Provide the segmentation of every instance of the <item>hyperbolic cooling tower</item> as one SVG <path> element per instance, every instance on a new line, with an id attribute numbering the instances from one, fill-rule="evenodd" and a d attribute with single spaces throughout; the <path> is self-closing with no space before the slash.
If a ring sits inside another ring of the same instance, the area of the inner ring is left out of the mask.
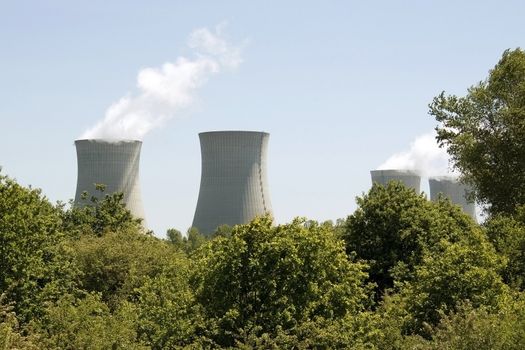
<path id="1" fill-rule="evenodd" d="M 372 183 L 376 182 L 384 186 L 388 184 L 388 182 L 395 180 L 395 181 L 399 181 L 405 185 L 406 187 L 414 189 L 416 193 L 420 194 L 420 185 L 421 179 L 416 171 L 408 170 L 401 170 L 398 169 L 394 170 L 371 170 Z"/>
<path id="2" fill-rule="evenodd" d="M 77 188 L 75 198 L 75 205 L 83 206 L 86 202 L 81 200 L 81 196 L 84 191 L 88 192 L 90 196 L 102 197 L 106 194 L 111 194 L 117 192 L 123 192 L 125 205 L 135 217 L 145 219 L 141 195 L 139 176 L 139 169 L 140 153 L 142 142 L 134 140 L 110 141 L 99 139 L 87 139 L 85 140 L 76 140 L 75 143 L 77 152 L 78 170 Z M 94 184 L 102 184 L 106 186 L 103 194 L 96 190 Z"/>
<path id="3" fill-rule="evenodd" d="M 476 219 L 475 203 L 470 202 L 466 199 L 466 195 L 468 191 L 468 187 L 460 183 L 453 178 L 449 177 L 437 177 L 429 179 L 430 193 L 431 200 L 437 200 L 440 193 L 451 200 L 451 202 L 457 204 L 461 206 L 464 212 L 471 216 L 475 221 Z"/>
<path id="4" fill-rule="evenodd" d="M 255 217 L 272 212 L 271 207 L 267 181 L 266 159 L 269 134 L 264 132 L 240 131 L 218 131 L 199 133 L 200 139 L 202 162 L 200 190 L 193 225 L 203 234 L 212 234 L 218 226 L 225 224 L 232 226 L 247 223 Z"/>

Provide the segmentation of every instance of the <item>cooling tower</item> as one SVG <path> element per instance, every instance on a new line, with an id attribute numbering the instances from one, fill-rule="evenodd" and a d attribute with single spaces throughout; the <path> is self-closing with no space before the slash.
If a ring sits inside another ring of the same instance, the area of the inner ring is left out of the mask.
<path id="1" fill-rule="evenodd" d="M 201 233 L 209 235 L 220 225 L 226 224 L 231 226 L 250 222 L 254 217 L 263 215 L 272 211 L 270 201 L 267 179 L 266 162 L 269 134 L 263 132 L 241 131 L 217 131 L 200 133 L 200 139 L 202 162 L 200 190 L 196 209 L 193 224 Z"/>
<path id="2" fill-rule="evenodd" d="M 86 202 L 81 200 L 82 193 L 86 191 L 91 195 L 100 198 L 116 192 L 122 192 L 124 196 L 123 200 L 130 211 L 135 217 L 144 219 L 145 217 L 142 203 L 139 179 L 139 169 L 140 153 L 142 142 L 133 140 L 117 141 L 114 142 L 100 139 L 76 140 L 75 143 L 77 152 L 78 172 L 77 186 L 75 198 L 75 205 L 83 206 Z M 103 194 L 96 190 L 94 184 L 104 184 L 106 187 Z"/>
<path id="3" fill-rule="evenodd" d="M 372 170 L 371 173 L 372 183 L 376 182 L 384 186 L 388 184 L 388 182 L 393 181 L 399 181 L 405 185 L 406 187 L 414 189 L 419 195 L 420 191 L 420 185 L 421 179 L 417 172 L 410 170 Z"/>
<path id="4" fill-rule="evenodd" d="M 476 221 L 476 216 L 475 203 L 470 202 L 466 199 L 466 195 L 468 191 L 468 187 L 460 183 L 453 178 L 449 177 L 437 177 L 435 178 L 430 178 L 429 180 L 430 194 L 431 200 L 437 200 L 440 193 L 451 200 L 451 202 L 461 206 L 464 212 L 471 216 Z"/>

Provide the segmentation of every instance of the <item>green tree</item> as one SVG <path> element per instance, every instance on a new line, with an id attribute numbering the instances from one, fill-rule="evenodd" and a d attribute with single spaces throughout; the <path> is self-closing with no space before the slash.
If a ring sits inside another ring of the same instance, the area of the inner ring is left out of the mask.
<path id="1" fill-rule="evenodd" d="M 180 231 L 174 228 L 171 228 L 167 230 L 166 235 L 168 241 L 179 249 L 181 250 L 185 250 L 186 242 L 185 238 Z"/>
<path id="2" fill-rule="evenodd" d="M 231 234 L 234 228 L 226 224 L 223 224 L 218 227 L 212 235 L 213 238 L 218 236 L 229 237 Z"/>
<path id="3" fill-rule="evenodd" d="M 367 289 L 363 282 L 366 277 L 364 264 L 350 262 L 345 253 L 343 242 L 335 237 L 334 233 L 322 226 L 312 224 L 305 226 L 303 221 L 298 219 L 287 225 L 273 226 L 270 217 L 256 218 L 251 224 L 235 226 L 230 238 L 217 237 L 197 251 L 194 282 L 197 300 L 201 304 L 210 323 L 208 335 L 220 346 L 233 346 L 237 340 L 242 342 L 246 334 L 274 337 L 281 331 L 288 332 L 304 322 L 318 318 L 331 319 L 343 317 L 349 313 L 356 313 L 363 309 L 368 299 Z"/>
<path id="4" fill-rule="evenodd" d="M 386 342 L 385 336 L 380 328 L 381 324 L 380 315 L 369 312 L 360 312 L 356 313 L 348 313 L 344 317 L 331 319 L 319 318 L 302 322 L 292 329 L 285 330 L 281 329 L 277 330 L 276 335 L 271 335 L 268 333 L 259 334 L 257 329 L 252 329 L 248 332 L 242 335 L 243 339 L 236 342 L 236 348 L 243 349 L 352 349 L 377 349 L 392 348 L 390 343 Z M 381 346 L 384 344 L 389 346 Z"/>
<path id="5" fill-rule="evenodd" d="M 100 236 L 107 232 L 114 232 L 130 230 L 135 230 L 144 232 L 142 225 L 142 219 L 133 217 L 131 213 L 125 206 L 123 199 L 123 193 L 106 194 L 102 199 L 92 196 L 88 199 L 88 192 L 83 192 L 83 205 L 74 205 L 71 201 L 69 210 L 64 210 L 62 215 L 64 226 L 64 231 L 68 232 L 70 236 L 77 237 L 84 234 L 90 234 Z M 96 190 L 103 192 L 105 187 L 101 185 L 96 185 Z"/>
<path id="6" fill-rule="evenodd" d="M 17 318 L 12 306 L 4 304 L 5 294 L 1 294 L 0 297 L 0 349 L 3 350 L 15 349 L 34 350 L 38 350 L 42 347 L 39 346 L 39 338 L 37 334 L 29 332 L 29 330 L 23 328 Z"/>
<path id="7" fill-rule="evenodd" d="M 525 205 L 517 208 L 516 213 L 512 215 L 497 214 L 490 217 L 484 224 L 488 237 L 498 252 L 507 262 L 505 267 L 502 271 L 502 276 L 505 282 L 511 286 L 521 291 L 525 290 Z"/>
<path id="8" fill-rule="evenodd" d="M 475 349 L 480 350 L 519 350 L 525 348 L 525 305 L 522 294 L 515 300 L 508 300 L 500 310 L 495 311 L 485 307 L 474 308 L 470 303 L 465 303 L 460 306 L 457 312 L 443 317 L 439 325 L 431 330 L 431 340 L 414 337 L 411 342 L 411 348 L 415 349 L 428 350 L 434 349 L 467 350 Z"/>
<path id="9" fill-rule="evenodd" d="M 441 147 L 446 147 L 454 167 L 460 171 L 465 182 L 471 185 L 478 201 L 489 205 L 490 213 L 512 213 L 518 205 L 525 204 L 525 52 L 520 49 L 505 51 L 497 64 L 489 73 L 488 78 L 469 88 L 466 96 L 460 97 L 453 95 L 446 96 L 444 92 L 437 96 L 430 105 L 430 114 L 440 123 L 436 129 L 438 134 L 437 139 Z"/>
<path id="10" fill-rule="evenodd" d="M 180 263 L 167 268 L 163 273 L 156 276 L 147 278 L 140 287 L 136 289 L 137 299 L 135 303 L 139 319 L 137 329 L 139 338 L 154 349 L 171 349 L 186 346 L 198 341 L 204 327 L 204 323 L 201 308 L 196 302 L 193 292 L 189 286 L 188 279 L 190 271 L 188 264 Z"/>
<path id="11" fill-rule="evenodd" d="M 27 321 L 40 314 L 45 301 L 57 299 L 61 295 L 75 290 L 74 280 L 76 275 L 76 270 L 71 261 L 68 251 L 63 249 L 62 243 L 65 237 L 62 231 L 61 208 L 52 205 L 42 194 L 40 190 L 22 187 L 13 180 L 0 174 L 0 292 L 5 294 L 6 303 L 12 303 L 16 315 L 22 320 Z"/>
<path id="12" fill-rule="evenodd" d="M 172 228 L 167 230 L 167 235 L 168 241 L 180 250 L 186 252 L 187 254 L 191 253 L 199 248 L 203 244 L 207 241 L 207 237 L 201 234 L 196 227 L 190 227 L 187 231 L 186 236 L 183 236 L 180 231 Z"/>
<path id="13" fill-rule="evenodd" d="M 187 253 L 190 253 L 196 250 L 207 241 L 206 237 L 202 234 L 200 232 L 197 227 L 191 227 L 187 230 L 186 243 L 186 249 Z"/>
<path id="14" fill-rule="evenodd" d="M 409 318 L 405 319 L 404 330 L 429 336 L 425 325 L 437 325 L 443 314 L 447 315 L 455 311 L 458 305 L 468 301 L 475 307 L 485 306 L 497 309 L 508 292 L 508 288 L 502 281 L 497 271 L 502 267 L 502 263 L 488 242 L 480 243 L 463 241 L 452 243 L 441 241 L 441 251 L 428 252 L 424 255 L 422 263 L 415 268 L 414 278 L 408 282 L 400 283 L 398 295 L 393 295 L 394 300 L 398 298 L 401 302 L 393 305 L 407 311 Z"/>
<path id="15" fill-rule="evenodd" d="M 346 243 L 347 253 L 365 261 L 370 265 L 370 281 L 377 284 L 378 297 L 382 296 L 385 290 L 393 287 L 395 279 L 399 280 L 408 279 L 413 275 L 414 268 L 422 262 L 425 251 L 435 249 L 440 240 L 457 241 L 465 237 L 470 237 L 479 241 L 483 240 L 482 234 L 476 224 L 456 206 L 451 204 L 448 200 L 443 199 L 435 203 L 427 200 L 423 194 L 416 194 L 414 190 L 408 188 L 396 181 L 390 183 L 385 187 L 377 184 L 373 185 L 369 192 L 362 197 L 357 197 L 358 209 L 347 218 L 341 234 Z"/>
<path id="16" fill-rule="evenodd" d="M 100 293 L 102 300 L 112 307 L 117 305 L 124 300 L 132 301 L 136 299 L 136 289 L 149 279 L 161 274 L 166 270 L 186 264 L 186 259 L 184 254 L 167 242 L 132 230 L 125 231 L 109 232 L 102 236 L 86 235 L 70 241 L 69 246 L 74 257 L 74 262 L 81 272 L 79 283 L 85 291 Z"/>
<path id="17" fill-rule="evenodd" d="M 136 310 L 131 303 L 122 303 L 114 312 L 103 302 L 98 294 L 88 294 L 84 298 L 78 299 L 67 296 L 63 297 L 59 301 L 48 306 L 45 315 L 35 325 L 35 330 L 40 336 L 42 348 L 55 349 L 138 349 L 148 349 L 148 347 L 137 339 L 136 326 L 138 321 Z"/>

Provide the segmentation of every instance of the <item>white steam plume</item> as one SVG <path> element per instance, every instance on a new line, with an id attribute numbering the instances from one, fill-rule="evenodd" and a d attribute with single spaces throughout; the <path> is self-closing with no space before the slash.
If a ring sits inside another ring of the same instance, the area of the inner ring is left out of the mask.
<path id="1" fill-rule="evenodd" d="M 437 134 L 433 131 L 419 136 L 410 144 L 410 150 L 394 154 L 377 168 L 381 170 L 390 169 L 417 170 L 424 176 L 441 176 L 445 175 L 452 176 L 458 176 L 449 169 L 449 157 L 445 149 L 439 147 L 435 138 Z"/>
<path id="2" fill-rule="evenodd" d="M 100 138 L 113 140 L 126 139 L 142 139 L 150 131 L 172 118 L 182 109 L 189 106 L 195 98 L 196 90 L 208 81 L 209 77 L 220 72 L 226 68 L 236 68 L 242 61 L 240 48 L 231 45 L 223 37 L 223 25 L 219 25 L 213 32 L 206 28 L 201 28 L 192 32 L 188 41 L 188 45 L 194 52 L 195 58 L 178 57 L 174 62 L 164 63 L 161 67 L 140 69 L 137 76 L 137 84 L 138 92 L 133 95 L 124 96 L 110 106 L 105 113 L 104 118 L 82 134 L 81 138 L 86 139 Z"/>

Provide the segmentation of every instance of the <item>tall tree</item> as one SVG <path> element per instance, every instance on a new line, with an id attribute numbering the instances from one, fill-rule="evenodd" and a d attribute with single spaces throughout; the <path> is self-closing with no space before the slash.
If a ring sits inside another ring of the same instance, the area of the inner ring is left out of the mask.
<path id="1" fill-rule="evenodd" d="M 296 220 L 287 225 L 273 226 L 270 217 L 256 218 L 251 224 L 235 226 L 230 237 L 217 237 L 197 251 L 194 282 L 197 300 L 203 306 L 205 314 L 210 321 L 210 335 L 218 345 L 228 347 L 243 339 L 246 333 L 275 336 L 281 331 L 292 332 L 301 325 L 312 320 L 341 318 L 349 313 L 354 315 L 364 307 L 368 298 L 364 280 L 366 276 L 364 264 L 350 262 L 346 255 L 343 244 L 328 227 Z"/>
<path id="2" fill-rule="evenodd" d="M 54 206 L 44 197 L 39 189 L 24 188 L 11 179 L 0 174 L 0 294 L 5 293 L 5 303 L 13 303 L 14 311 L 21 320 L 28 321 L 41 313 L 45 301 L 53 300 L 65 293 L 75 290 L 74 281 L 76 270 L 71 264 L 71 258 L 63 248 L 62 243 L 65 237 L 62 231 L 61 208 Z"/>
<path id="3" fill-rule="evenodd" d="M 485 229 L 488 237 L 498 253 L 508 261 L 502 272 L 502 276 L 504 281 L 513 288 L 523 291 L 525 290 L 525 206 L 519 206 L 514 215 L 504 215 L 500 214 L 491 216 L 484 224 Z"/>
<path id="4" fill-rule="evenodd" d="M 488 78 L 469 88 L 466 96 L 447 95 L 443 92 L 432 101 L 429 112 L 439 123 L 436 129 L 438 134 L 437 139 L 441 147 L 446 147 L 454 167 L 462 173 L 463 180 L 472 186 L 476 198 L 481 202 L 489 205 L 489 213 L 512 213 L 518 205 L 525 204 L 525 52 L 519 48 L 514 50 L 506 50 L 497 65 L 489 72 Z"/>
<path id="5" fill-rule="evenodd" d="M 374 184 L 370 191 L 362 197 L 357 198 L 358 209 L 348 217 L 342 229 L 342 236 L 345 241 L 348 254 L 356 254 L 357 258 L 365 260 L 370 264 L 370 281 L 376 283 L 378 298 L 382 295 L 385 290 L 394 287 L 394 280 L 403 280 L 409 278 L 413 274 L 415 266 L 421 264 L 425 251 L 439 249 L 438 243 L 443 240 L 453 242 L 464 239 L 468 239 L 477 244 L 483 240 L 480 230 L 471 218 L 464 214 L 459 207 L 444 199 L 437 202 L 429 202 L 423 194 L 416 194 L 414 190 L 407 188 L 402 184 L 394 181 L 385 186 Z"/>

